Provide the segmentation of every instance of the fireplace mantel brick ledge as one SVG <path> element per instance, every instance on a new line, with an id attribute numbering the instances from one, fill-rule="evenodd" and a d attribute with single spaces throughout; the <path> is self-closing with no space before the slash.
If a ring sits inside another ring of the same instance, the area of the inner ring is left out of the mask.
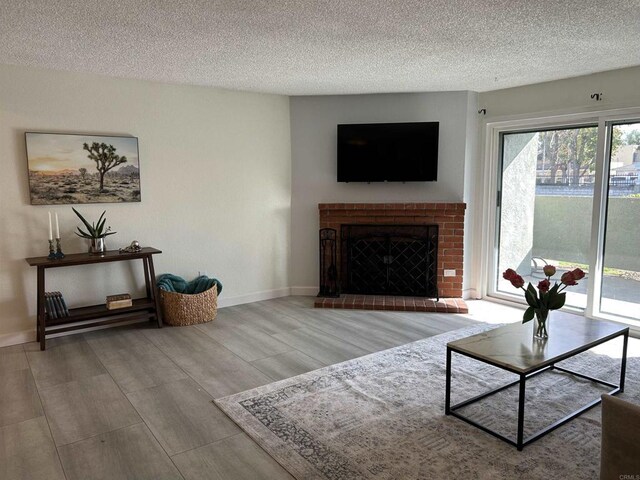
<path id="1" fill-rule="evenodd" d="M 340 228 L 341 224 L 439 225 L 437 280 L 441 302 L 428 299 L 415 297 L 400 297 L 365 295 L 343 295 L 337 299 L 318 298 L 315 303 L 316 308 L 337 308 L 412 311 L 427 311 L 467 313 L 467 307 L 462 298 L 464 223 L 466 203 L 413 203 L 322 203 L 318 205 L 320 221 L 320 228 L 334 228 L 338 233 L 338 251 L 340 251 Z M 444 269 L 457 271 L 454 277 L 444 277 Z"/>

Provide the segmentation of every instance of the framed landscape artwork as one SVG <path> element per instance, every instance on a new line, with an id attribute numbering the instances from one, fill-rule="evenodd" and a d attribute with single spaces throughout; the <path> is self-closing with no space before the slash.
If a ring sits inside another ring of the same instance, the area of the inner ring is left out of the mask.
<path id="1" fill-rule="evenodd" d="M 26 132 L 25 136 L 29 174 L 30 197 L 32 205 L 132 202 L 141 202 L 138 145 L 138 139 L 134 137 Z"/>

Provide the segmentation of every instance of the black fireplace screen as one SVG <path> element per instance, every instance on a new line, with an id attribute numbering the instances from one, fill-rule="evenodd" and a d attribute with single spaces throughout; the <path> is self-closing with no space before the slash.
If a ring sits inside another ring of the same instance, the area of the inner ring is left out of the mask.
<path id="1" fill-rule="evenodd" d="M 437 284 L 437 259 L 438 225 L 341 225 L 341 290 L 346 293 L 396 295 L 438 297 Z"/>

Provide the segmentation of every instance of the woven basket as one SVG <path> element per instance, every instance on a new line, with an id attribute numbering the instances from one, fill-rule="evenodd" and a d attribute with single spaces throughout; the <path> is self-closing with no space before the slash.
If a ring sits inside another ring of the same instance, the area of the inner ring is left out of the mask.
<path id="1" fill-rule="evenodd" d="M 162 309 L 164 322 L 169 325 L 176 326 L 184 326 L 205 323 L 214 320 L 217 314 L 217 286 L 213 284 L 213 287 L 203 292 L 196 294 L 185 294 L 165 291 L 159 288 L 159 296 Z"/>

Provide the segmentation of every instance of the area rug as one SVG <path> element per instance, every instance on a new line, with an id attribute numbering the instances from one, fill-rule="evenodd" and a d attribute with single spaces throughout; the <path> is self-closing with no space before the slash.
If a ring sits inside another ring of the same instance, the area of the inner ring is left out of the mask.
<path id="1" fill-rule="evenodd" d="M 328 367 L 217 400 L 217 404 L 248 434 L 297 479 L 355 480 L 360 479 L 561 479 L 593 479 L 599 476 L 600 442 L 600 407 L 596 407 L 518 452 L 515 448 L 454 417 L 444 415 L 446 343 L 496 326 L 478 325 L 440 335 Z M 601 395 L 606 389 L 592 382 L 551 370 L 533 378 L 527 384 L 525 436 L 532 434 Z M 514 379 L 511 374 L 454 353 L 453 362 L 452 402 L 456 403 Z M 467 416 L 515 439 L 517 408 L 517 386 L 461 410 Z M 621 360 L 586 352 L 561 364 L 565 367 L 617 383 Z M 628 362 L 626 390 L 621 396 L 637 400 L 640 394 L 639 359 L 631 357 Z"/>

